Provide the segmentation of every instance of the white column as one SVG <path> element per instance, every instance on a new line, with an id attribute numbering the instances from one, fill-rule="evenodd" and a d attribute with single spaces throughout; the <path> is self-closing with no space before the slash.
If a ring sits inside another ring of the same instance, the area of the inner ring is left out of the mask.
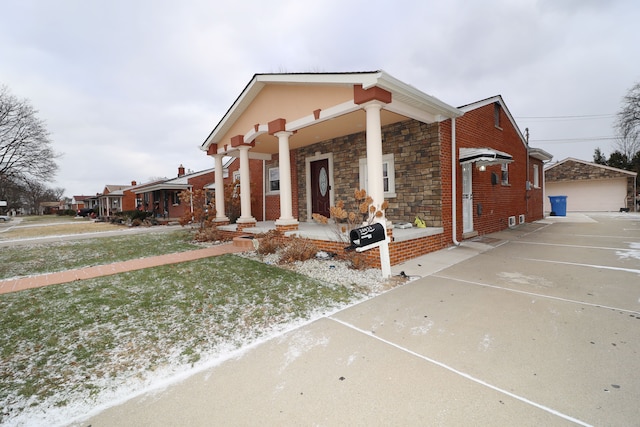
<path id="1" fill-rule="evenodd" d="M 223 154 L 215 154 L 214 157 L 215 164 L 214 165 L 215 193 L 216 222 L 228 222 L 229 218 L 225 214 L 224 182 L 223 167 Z"/>
<path id="2" fill-rule="evenodd" d="M 380 112 L 383 105 L 373 102 L 364 106 L 366 113 L 366 145 L 367 167 L 367 179 L 368 195 L 372 197 L 374 206 L 379 210 L 384 202 L 384 195 L 382 137 Z M 379 249 L 382 274 L 383 278 L 391 277 L 390 256 L 388 242 L 388 236 L 384 241 L 380 243 Z M 383 216 L 374 220 L 382 225 L 386 234 L 386 218 L 384 214 Z"/>
<path id="3" fill-rule="evenodd" d="M 366 145 L 367 167 L 367 179 L 368 195 L 372 197 L 374 205 L 379 208 L 384 201 L 384 189 L 382 161 L 383 156 L 382 151 L 382 138 L 380 112 L 383 105 L 377 103 L 371 103 L 364 106 L 366 113 Z"/>
<path id="4" fill-rule="evenodd" d="M 251 204 L 250 181 L 249 150 L 250 146 L 241 146 L 238 147 L 240 154 L 240 188 L 241 210 L 241 215 L 236 222 L 241 223 L 249 223 L 256 222 L 256 220 L 251 214 Z"/>
<path id="5" fill-rule="evenodd" d="M 276 221 L 276 225 L 291 225 L 298 224 L 297 220 L 293 218 L 292 199 L 292 191 L 291 168 L 289 142 L 289 138 L 293 132 L 282 131 L 274 134 L 278 137 L 279 143 L 279 168 L 280 190 L 280 209 L 281 213 L 280 218 Z"/>

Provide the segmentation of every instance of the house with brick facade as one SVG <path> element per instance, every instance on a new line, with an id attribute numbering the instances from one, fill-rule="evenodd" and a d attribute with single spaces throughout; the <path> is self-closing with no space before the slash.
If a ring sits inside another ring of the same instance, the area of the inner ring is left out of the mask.
<path id="1" fill-rule="evenodd" d="M 344 250 L 345 243 L 331 233 L 322 233 L 314 221 L 313 214 L 330 215 L 329 209 L 339 201 L 353 202 L 355 189 L 365 189 L 376 209 L 383 209 L 384 215 L 374 220 L 383 226 L 389 243 L 364 253 L 373 265 L 380 265 L 385 258 L 381 251 L 388 251 L 387 258 L 391 265 L 458 243 L 462 240 L 542 218 L 542 163 L 551 159 L 549 153 L 529 147 L 500 96 L 456 108 L 381 71 L 346 73 L 256 74 L 202 144 L 201 149 L 213 158 L 216 174 L 222 174 L 222 162 L 228 155 L 237 158 L 241 214 L 234 225 L 224 213 L 223 180 L 215 177 L 215 202 L 219 229 L 234 235 L 261 232 L 268 228 L 277 228 L 286 234 L 312 238 L 320 248 L 336 252 Z M 254 210 L 254 199 L 263 199 L 263 212 Z M 250 162 L 260 162 L 263 168 L 253 168 Z M 409 227 L 420 219 L 424 227 Z M 253 174 L 259 169 L 261 185 Z"/>
<path id="2" fill-rule="evenodd" d="M 461 197 L 459 204 L 462 212 L 457 213 L 459 222 L 462 226 L 462 239 L 495 232 L 521 223 L 534 221 L 543 218 L 543 170 L 544 163 L 552 159 L 551 155 L 543 150 L 529 147 L 525 138 L 521 132 L 501 96 L 496 96 L 459 107 L 465 114 L 456 120 L 456 144 L 458 148 L 459 180 L 457 180 L 457 192 Z"/>
<path id="3" fill-rule="evenodd" d="M 547 167 L 545 171 L 546 195 L 551 196 L 566 196 L 566 210 L 576 212 L 582 211 L 597 212 L 607 211 L 612 212 L 618 212 L 623 209 L 636 210 L 638 205 L 634 205 L 634 195 L 637 194 L 636 181 L 637 173 L 573 158 L 567 158 Z M 551 211 L 550 201 L 546 200 L 544 209 Z"/>

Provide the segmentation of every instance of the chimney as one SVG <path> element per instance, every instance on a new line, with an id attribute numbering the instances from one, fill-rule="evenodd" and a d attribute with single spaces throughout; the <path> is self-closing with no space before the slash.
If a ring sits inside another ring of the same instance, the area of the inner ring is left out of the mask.
<path id="1" fill-rule="evenodd" d="M 181 164 L 178 168 L 178 177 L 181 177 L 185 175 L 185 169 L 183 165 Z"/>
<path id="2" fill-rule="evenodd" d="M 137 184 L 138 183 L 134 180 L 132 181 L 131 182 L 131 186 L 136 186 Z"/>

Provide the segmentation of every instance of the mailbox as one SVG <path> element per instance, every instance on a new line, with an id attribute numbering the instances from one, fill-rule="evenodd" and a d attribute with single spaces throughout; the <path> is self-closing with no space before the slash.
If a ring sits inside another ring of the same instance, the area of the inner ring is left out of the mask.
<path id="1" fill-rule="evenodd" d="M 368 247 L 385 240 L 386 236 L 385 230 L 383 225 L 379 223 L 373 223 L 373 224 L 351 230 L 350 235 L 351 246 L 347 249 L 365 250 L 370 248 Z"/>

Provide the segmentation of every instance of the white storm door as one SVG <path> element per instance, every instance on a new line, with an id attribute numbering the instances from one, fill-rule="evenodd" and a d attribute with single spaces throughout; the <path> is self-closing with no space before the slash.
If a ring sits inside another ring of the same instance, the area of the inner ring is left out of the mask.
<path id="1" fill-rule="evenodd" d="M 463 223 L 463 233 L 465 233 L 473 231 L 473 205 L 472 182 L 472 163 L 466 163 L 462 165 L 462 201 Z"/>

